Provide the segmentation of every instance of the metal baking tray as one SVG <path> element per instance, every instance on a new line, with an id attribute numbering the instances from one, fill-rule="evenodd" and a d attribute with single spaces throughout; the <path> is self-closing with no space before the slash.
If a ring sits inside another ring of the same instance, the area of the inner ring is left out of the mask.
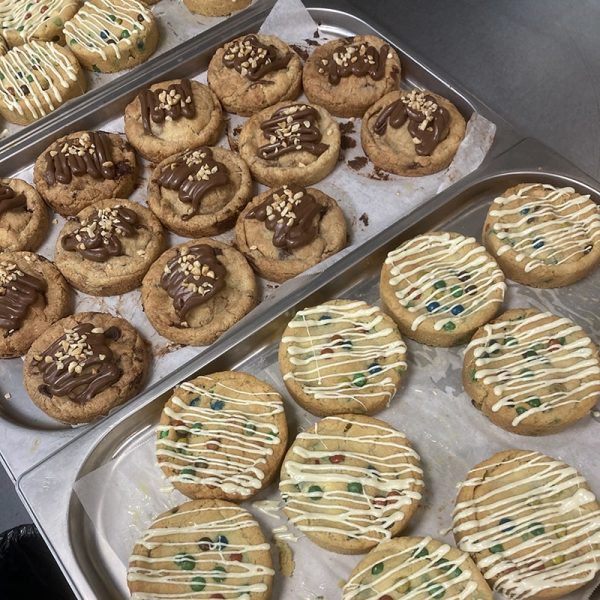
<path id="1" fill-rule="evenodd" d="M 572 187 L 600 202 L 600 184 L 535 140 L 526 139 L 490 162 L 484 168 L 434 198 L 308 283 L 304 288 L 279 301 L 255 319 L 254 328 L 237 329 L 197 359 L 184 366 L 134 402 L 130 409 L 112 416 L 20 478 L 17 485 L 19 493 L 79 598 L 128 598 L 123 566 L 105 540 L 106 530 L 112 526 L 110 516 L 86 513 L 73 489 L 76 480 L 104 466 L 102 477 L 107 479 L 104 496 L 120 492 L 107 483 L 129 450 L 151 440 L 164 402 L 174 385 L 197 374 L 236 368 L 272 380 L 283 393 L 291 433 L 317 419 L 300 409 L 285 392 L 277 368 L 277 347 L 286 324 L 297 310 L 337 297 L 361 299 L 378 304 L 378 278 L 386 253 L 408 239 L 433 228 L 455 231 L 479 238 L 489 203 L 511 185 L 531 181 Z M 439 525 L 435 531 L 420 529 L 421 516 L 409 525 L 408 534 L 450 538 L 441 529 L 449 525 L 451 508 L 447 497 L 440 503 L 443 494 L 454 494 L 453 468 L 446 465 L 446 455 L 466 455 L 459 468 L 466 473 L 472 459 L 470 447 L 477 431 L 498 450 L 509 447 L 529 447 L 555 454 L 557 446 L 562 459 L 583 470 L 593 489 L 600 490 L 600 456 L 590 452 L 585 439 L 597 437 L 599 424 L 589 419 L 553 436 L 526 438 L 502 431 L 474 410 L 462 388 L 461 371 L 463 348 L 432 348 L 408 341 L 408 380 L 398 398 L 377 416 L 392 422 L 407 418 L 407 411 L 418 411 L 412 418 L 412 437 L 425 465 L 428 490 L 421 507 Z M 593 338 L 600 339 L 600 318 L 597 311 L 597 298 L 600 293 L 600 270 L 569 288 L 538 290 L 510 282 L 507 306 L 531 305 L 553 310 L 580 323 Z M 329 573 L 336 583 L 347 574 L 335 570 L 336 555 L 311 547 L 318 556 L 320 574 Z M 427 423 L 419 414 L 425 401 L 433 401 L 450 400 L 451 406 L 440 406 L 439 422 Z M 301 593 L 280 575 L 273 598 L 312 598 Z M 451 447 L 441 444 L 435 430 L 440 427 L 453 428 L 455 432 L 473 431 L 473 436 L 451 435 Z M 461 415 L 456 408 L 466 407 Z"/>
<path id="2" fill-rule="evenodd" d="M 50 143 L 63 134 L 80 129 L 101 128 L 117 114 L 122 114 L 125 107 L 140 89 L 149 82 L 184 76 L 196 76 L 204 71 L 215 49 L 226 40 L 258 29 L 269 11 L 267 7 L 261 11 L 244 11 L 207 31 L 200 37 L 185 43 L 167 55 L 158 57 L 154 62 L 134 70 L 122 84 L 111 83 L 51 122 L 41 124 L 35 135 L 0 149 L 0 176 L 8 176 L 32 162 Z M 11 392 L 12 398 L 6 399 L 0 393 L 0 458 L 14 479 L 69 442 L 89 430 L 89 426 L 72 428 L 50 420 L 29 401 L 21 381 L 21 359 L 0 360 L 0 380 L 3 390 Z M 486 160 L 517 142 L 518 137 L 500 117 L 467 93 L 460 90 L 451 79 L 432 71 L 423 60 L 404 48 L 399 40 L 389 38 L 400 54 L 403 66 L 403 80 L 411 85 L 428 88 L 449 98 L 467 118 L 476 111 L 497 125 L 495 140 Z M 324 34 L 342 36 L 357 34 L 379 34 L 371 25 L 349 14 L 329 9 L 311 8 L 310 12 Z M 251 332 L 260 316 L 269 308 L 261 305 L 237 326 Z M 301 276 L 286 284 L 281 293 L 291 293 L 310 277 Z M 134 405 L 130 402 L 118 410 L 134 410 Z"/>

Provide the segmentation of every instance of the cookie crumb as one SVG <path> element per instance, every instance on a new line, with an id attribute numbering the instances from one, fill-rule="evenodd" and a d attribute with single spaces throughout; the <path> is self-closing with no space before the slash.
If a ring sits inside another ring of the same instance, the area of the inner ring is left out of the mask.
<path id="1" fill-rule="evenodd" d="M 7 393 L 4 394 L 4 397 L 6 400 L 10 400 L 11 398 L 11 394 L 7 392 Z"/>
<path id="2" fill-rule="evenodd" d="M 52 224 L 57 225 L 58 223 L 58 219 L 54 218 L 52 221 Z"/>
<path id="3" fill-rule="evenodd" d="M 275 537 L 274 542 L 277 548 L 279 557 L 279 562 L 281 573 L 286 577 L 292 577 L 295 570 L 295 562 L 293 556 L 293 552 L 290 546 L 284 541 Z"/>
<path id="4" fill-rule="evenodd" d="M 248 248 L 251 250 L 257 250 L 258 247 L 255 245 L 253 245 Z"/>
<path id="5" fill-rule="evenodd" d="M 369 225 L 369 218 L 367 214 L 368 213 L 363 213 L 359 218 L 359 220 L 363 223 L 365 227 L 368 227 Z"/>

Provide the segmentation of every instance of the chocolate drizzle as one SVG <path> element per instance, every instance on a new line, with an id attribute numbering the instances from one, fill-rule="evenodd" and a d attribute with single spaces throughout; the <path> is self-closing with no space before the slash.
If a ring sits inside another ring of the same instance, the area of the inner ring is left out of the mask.
<path id="1" fill-rule="evenodd" d="M 330 84 L 335 86 L 339 84 L 341 79 L 353 75 L 359 77 L 364 77 L 368 76 L 375 81 L 383 79 L 385 72 L 386 62 L 390 48 L 386 43 L 378 50 L 369 43 L 359 43 L 361 44 L 341 45 L 336 47 L 328 58 L 320 59 L 318 71 L 322 74 L 326 73 Z"/>
<path id="2" fill-rule="evenodd" d="M 330 146 L 321 142 L 322 135 L 318 125 L 319 113 L 315 108 L 302 104 L 294 104 L 275 111 L 271 118 L 261 124 L 263 135 L 269 140 L 269 144 L 259 147 L 256 154 L 261 158 L 267 160 L 274 160 L 285 154 L 296 151 L 305 150 L 316 156 L 321 156 Z"/>
<path id="3" fill-rule="evenodd" d="M 446 138 L 449 132 L 450 116 L 447 110 L 438 104 L 434 97 L 413 90 L 388 106 L 381 111 L 374 125 L 373 130 L 375 134 L 382 135 L 386 132 L 388 124 L 398 130 L 408 119 L 408 130 L 415 144 L 416 153 L 421 156 L 428 156 L 434 151 L 438 144 Z"/>
<path id="4" fill-rule="evenodd" d="M 169 261 L 165 267 L 160 282 L 161 286 L 173 300 L 174 309 L 180 319 L 184 322 L 190 310 L 204 303 L 225 287 L 226 267 L 216 258 L 223 253 L 220 249 L 204 244 L 180 248 L 176 256 Z"/>
<path id="5" fill-rule="evenodd" d="M 27 203 L 25 195 L 19 192 L 15 192 L 11 187 L 4 184 L 0 184 L 0 215 L 10 211 L 16 211 L 27 210 Z"/>
<path id="6" fill-rule="evenodd" d="M 142 91 L 139 95 L 141 110 L 141 117 L 144 130 L 147 134 L 152 135 L 152 123 L 160 124 L 166 121 L 176 121 L 184 117 L 190 119 L 195 117 L 196 111 L 191 82 L 187 79 L 183 79 L 178 83 L 170 84 L 167 89 L 160 88 L 153 91 L 149 88 Z"/>
<path id="7" fill-rule="evenodd" d="M 76 251 L 86 259 L 96 262 L 105 262 L 111 257 L 124 255 L 123 247 L 120 237 L 132 237 L 136 235 L 139 227 L 138 216 L 134 211 L 121 205 L 117 205 L 113 207 L 98 209 L 92 218 L 88 220 L 81 220 L 81 226 L 72 233 L 65 235 L 61 241 L 62 247 L 68 251 Z"/>
<path id="8" fill-rule="evenodd" d="M 88 322 L 79 324 L 68 330 L 40 355 L 34 356 L 32 366 L 38 370 L 44 383 L 37 388 L 43 394 L 49 397 L 56 396 L 65 396 L 76 403 L 84 403 L 89 401 L 95 396 L 118 381 L 122 374 L 115 357 L 108 344 L 108 340 L 117 341 L 121 335 L 121 330 L 117 327 L 111 327 L 105 330 Z"/>
<path id="9" fill-rule="evenodd" d="M 210 148 L 203 147 L 196 150 L 188 152 L 162 170 L 157 179 L 158 185 L 171 190 L 178 191 L 179 200 L 187 204 L 191 204 L 191 210 L 181 219 L 188 220 L 198 213 L 202 197 L 215 187 L 223 186 L 229 182 L 229 176 L 227 168 L 223 163 L 215 161 Z"/>
<path id="10" fill-rule="evenodd" d="M 257 82 L 268 73 L 285 68 L 293 56 L 290 52 L 280 56 L 278 50 L 275 45 L 266 45 L 260 42 L 256 36 L 252 34 L 246 36 L 241 40 L 237 40 L 226 46 L 222 61 L 224 66 L 234 69 L 251 81 Z"/>
<path id="11" fill-rule="evenodd" d="M 247 213 L 246 218 L 259 220 L 264 222 L 267 229 L 273 232 L 273 245 L 278 248 L 286 248 L 289 252 L 308 244 L 316 238 L 318 231 L 318 224 L 322 215 L 326 212 L 326 207 L 322 206 L 303 188 L 294 184 L 284 186 L 276 190 L 259 205 Z"/>
<path id="12" fill-rule="evenodd" d="M 47 289 L 47 285 L 45 281 L 22 271 L 16 264 L 8 261 L 0 261 L 0 327 L 10 332 L 20 329 L 30 306 L 35 303 L 39 296 L 43 295 Z"/>

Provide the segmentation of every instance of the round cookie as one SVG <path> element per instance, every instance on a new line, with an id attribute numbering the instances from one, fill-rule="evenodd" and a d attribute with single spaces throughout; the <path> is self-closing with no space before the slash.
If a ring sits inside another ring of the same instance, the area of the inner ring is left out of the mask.
<path id="1" fill-rule="evenodd" d="M 250 513 L 236 505 L 222 500 L 205 499 L 187 502 L 165 512 L 158 516 L 133 549 L 128 568 L 128 585 L 133 598 L 159 598 L 177 600 L 205 600 L 209 598 L 235 598 L 253 600 L 269 600 L 274 573 L 269 546 L 259 526 Z"/>
<path id="2" fill-rule="evenodd" d="M 302 84 L 302 63 L 298 55 L 286 44 L 276 36 L 250 34 L 233 40 L 217 50 L 210 62 L 208 69 L 208 83 L 227 111 L 245 116 L 251 115 L 281 101 L 293 100 L 299 96 Z"/>
<path id="3" fill-rule="evenodd" d="M 125 320 L 106 313 L 88 312 L 73 315 L 60 320 L 43 332 L 31 346 L 24 360 L 24 382 L 26 390 L 35 404 L 46 413 L 57 420 L 72 424 L 86 423 L 106 414 L 115 407 L 134 397 L 141 387 L 149 359 L 144 341 L 135 329 Z"/>
<path id="4" fill-rule="evenodd" d="M 72 286 L 83 292 L 96 296 L 105 296 L 125 293 L 139 287 L 144 276 L 152 264 L 162 253 L 165 241 L 162 226 L 149 209 L 135 202 L 121 199 L 109 199 L 97 203 L 84 209 L 74 218 L 66 222 L 57 239 L 55 249 L 55 263 Z"/>
<path id="5" fill-rule="evenodd" d="M 511 309 L 478 330 L 466 350 L 463 371 L 464 390 L 472 397 L 474 406 L 495 424 L 510 432 L 525 435 L 543 435 L 560 431 L 588 415 L 600 397 L 600 354 L 598 348 L 580 327 L 568 319 L 534 309 Z"/>
<path id="6" fill-rule="evenodd" d="M 322 179 L 332 171 L 337 163 L 340 150 L 341 136 L 338 124 L 324 108 L 318 106 L 299 103 L 281 102 L 254 115 L 243 126 L 239 139 L 239 152 L 250 168 L 254 177 L 263 184 L 272 187 L 289 184 L 310 185 Z"/>
<path id="7" fill-rule="evenodd" d="M 314 188 L 305 188 L 292 184 L 276 189 L 271 189 L 255 197 L 241 213 L 236 224 L 236 246 L 246 257 L 258 274 L 267 279 L 281 283 L 301 273 L 338 252 L 346 245 L 347 237 L 346 221 L 343 213 L 334 199 Z"/>
<path id="8" fill-rule="evenodd" d="M 48 212 L 45 204 L 35 189 L 23 180 L 18 179 L 2 178 L 0 182 L 0 251 L 36 250 L 41 244 L 47 234 L 49 223 Z"/>
<path id="9" fill-rule="evenodd" d="M 84 73 L 75 57 L 69 50 L 51 42 L 42 42 L 32 41 L 15 48 L 0 58 L 0 72 L 4 76 L 0 80 L 0 115 L 9 122 L 21 125 L 26 125 L 37 120 L 58 108 L 68 100 L 82 94 L 87 86 Z"/>
<path id="10" fill-rule="evenodd" d="M 66 23 L 64 30 L 66 44 L 75 55 L 84 68 L 97 72 L 113 73 L 136 66 L 147 60 L 155 52 L 159 39 L 159 32 L 157 23 L 150 9 L 142 2 L 135 0 L 86 0 L 83 6 L 71 20 Z"/>
<path id="11" fill-rule="evenodd" d="M 403 374 L 406 369 L 406 347 L 393 321 L 378 308 L 361 301 L 337 299 L 321 305 L 299 311 L 290 322 L 283 334 L 279 350 L 279 365 L 286 387 L 297 403 L 313 414 L 321 416 L 350 413 L 373 414 L 385 408 L 399 388 Z"/>
<path id="12" fill-rule="evenodd" d="M 491 256 L 472 238 L 449 232 L 430 232 L 408 240 L 388 254 L 382 269 L 380 281 L 380 294 L 385 309 L 394 319 L 403 334 L 423 344 L 446 347 L 464 343 L 470 338 L 476 329 L 494 317 L 501 308 L 506 288 L 503 274 Z"/>
<path id="13" fill-rule="evenodd" d="M 376 36 L 366 35 L 332 40 L 315 48 L 305 64 L 303 72 L 303 88 L 310 102 L 324 107 L 332 114 L 339 117 L 362 117 L 366 110 L 384 95 L 398 88 L 401 70 L 400 61 L 396 52 L 389 44 Z"/>
<path id="14" fill-rule="evenodd" d="M 251 197 L 253 188 L 252 178 L 248 167 L 238 154 L 220 147 L 202 147 L 195 150 L 190 150 L 165 159 L 154 170 L 148 184 L 148 204 L 150 208 L 167 228 L 182 236 L 194 238 L 219 234 L 231 227 L 239 213 Z"/>
<path id="15" fill-rule="evenodd" d="M 429 537 L 403 537 L 381 543 L 357 564 L 344 588 L 342 594 L 343 600 L 390 600 L 407 596 L 440 599 L 493 600 L 493 595 L 488 585 L 469 556 L 457 549 Z"/>
<path id="16" fill-rule="evenodd" d="M 34 166 L 34 182 L 37 189 L 44 199 L 55 211 L 64 216 L 73 216 L 92 204 L 111 198 L 127 198 L 136 186 L 138 170 L 135 153 L 129 144 L 118 134 L 99 131 L 79 131 L 60 138 L 48 147 L 37 159 Z"/>
<path id="17" fill-rule="evenodd" d="M 363 118 L 361 130 L 361 141 L 363 149 L 375 166 L 387 171 L 404 176 L 423 176 L 443 170 L 451 163 L 465 134 L 466 126 L 465 120 L 458 110 L 449 100 L 431 92 L 414 90 L 410 92 L 402 91 L 395 91 L 386 95 L 367 110 Z"/>
<path id="18" fill-rule="evenodd" d="M 143 280 L 142 289 L 142 302 L 146 315 L 158 333 L 178 344 L 205 345 L 213 342 L 257 305 L 258 293 L 255 276 L 243 255 L 230 246 L 209 238 L 200 238 L 171 248 L 164 252 L 152 266 Z"/>
<path id="19" fill-rule="evenodd" d="M 483 241 L 489 252 L 493 254 L 507 277 L 520 283 L 534 287 L 549 288 L 569 285 L 583 278 L 600 263 L 600 207 L 587 195 L 580 195 L 572 187 L 557 188 L 551 185 L 533 183 L 514 186 L 495 199 L 490 207 L 483 229 Z"/>
<path id="20" fill-rule="evenodd" d="M 55 322 L 70 313 L 72 293 L 68 285 L 54 264 L 43 257 L 29 252 L 1 252 L 0 257 L 0 358 L 11 358 L 25 354 L 33 342 L 37 339 Z"/>
<path id="21" fill-rule="evenodd" d="M 158 162 L 187 149 L 216 143 L 220 137 L 223 120 L 221 106 L 218 99 L 208 86 L 186 79 L 179 79 L 154 84 L 141 91 L 125 109 L 125 133 L 129 141 L 141 155 L 153 162 Z"/>
<path id="22" fill-rule="evenodd" d="M 239 11 L 249 6 L 252 0 L 183 0 L 184 5 L 193 13 L 208 16 L 225 16 L 237 11 Z"/>
<path id="23" fill-rule="evenodd" d="M 522 450 L 507 450 L 498 453 L 475 467 L 468 473 L 466 481 L 460 485 L 453 517 L 453 529 L 459 548 L 470 553 L 486 579 L 495 591 L 510 599 L 549 600 L 561 597 L 579 588 L 592 579 L 600 569 L 600 506 L 584 478 L 573 468 L 566 464 L 537 452 Z"/>
<path id="24" fill-rule="evenodd" d="M 180 491 L 190 498 L 220 498 L 235 501 L 246 500 L 264 488 L 274 479 L 287 446 L 288 432 L 281 396 L 269 385 L 249 374 L 230 371 L 201 376 L 180 384 L 165 405 L 157 431 L 157 461 L 168 480 Z"/>
<path id="25" fill-rule="evenodd" d="M 308 430 L 299 434 L 286 455 L 281 471 L 280 492 L 285 503 L 284 510 L 290 522 L 320 547 L 343 554 L 358 554 L 366 552 L 381 542 L 395 536 L 404 528 L 419 504 L 423 483 L 419 456 L 411 447 L 406 437 L 384 422 L 367 416 L 350 414 L 328 417 L 318 422 Z"/>

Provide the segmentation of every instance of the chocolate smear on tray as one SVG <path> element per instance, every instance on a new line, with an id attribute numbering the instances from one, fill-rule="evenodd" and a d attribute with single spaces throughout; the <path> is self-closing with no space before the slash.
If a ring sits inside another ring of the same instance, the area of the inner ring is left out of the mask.
<path id="1" fill-rule="evenodd" d="M 0 261 L 0 327 L 10 332 L 20 329 L 30 306 L 47 291 L 47 285 L 44 280 L 24 272 L 15 263 L 8 261 Z"/>
<path id="2" fill-rule="evenodd" d="M 160 88 L 153 90 L 149 88 L 142 91 L 139 95 L 142 122 L 144 130 L 147 134 L 152 135 L 152 123 L 161 124 L 167 121 L 176 121 L 182 118 L 195 118 L 196 110 L 191 82 L 187 79 L 183 79 L 178 83 L 172 83 L 166 89 Z"/>
<path id="3" fill-rule="evenodd" d="M 280 54 L 276 46 L 263 44 L 255 35 L 251 34 L 226 46 L 222 61 L 226 67 L 234 69 L 251 81 L 257 82 L 267 74 L 285 68 L 288 64 L 292 57 L 291 53 Z"/>

